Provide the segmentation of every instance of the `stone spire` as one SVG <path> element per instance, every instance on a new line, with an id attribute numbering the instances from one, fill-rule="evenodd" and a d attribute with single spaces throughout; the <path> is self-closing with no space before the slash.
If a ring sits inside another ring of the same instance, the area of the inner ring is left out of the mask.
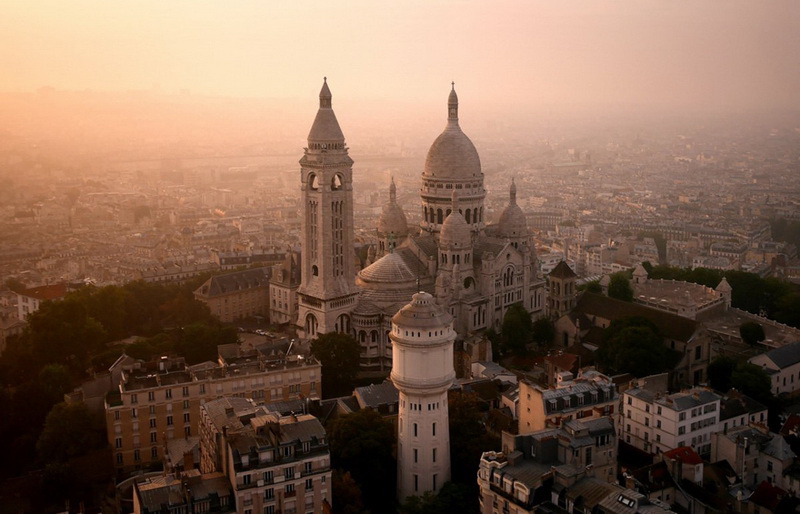
<path id="1" fill-rule="evenodd" d="M 391 180 L 389 192 L 389 199 L 390 203 L 396 203 L 396 186 L 392 175 Z"/>
<path id="2" fill-rule="evenodd" d="M 334 112 L 332 109 L 332 95 L 325 76 L 322 87 L 319 94 L 319 109 L 308 136 L 309 149 L 316 150 L 323 149 L 327 151 L 334 149 L 340 150 L 344 149 L 344 136 Z"/>
<path id="3" fill-rule="evenodd" d="M 332 108 L 332 95 L 330 90 L 327 84 L 327 77 L 324 77 L 324 82 L 319 95 L 320 101 L 320 108 Z"/>
<path id="4" fill-rule="evenodd" d="M 454 82 L 451 82 L 452 88 L 448 100 L 448 125 L 454 124 L 458 126 L 458 97 L 455 91 L 454 86 Z"/>
<path id="5" fill-rule="evenodd" d="M 509 200 L 509 204 L 512 205 L 516 205 L 517 201 L 516 199 L 517 191 L 514 178 L 512 176 L 512 181 L 510 187 Z"/>

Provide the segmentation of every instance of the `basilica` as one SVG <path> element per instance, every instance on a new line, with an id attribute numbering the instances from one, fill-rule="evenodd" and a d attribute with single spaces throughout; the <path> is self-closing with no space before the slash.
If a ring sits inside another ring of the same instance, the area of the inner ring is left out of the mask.
<path id="1" fill-rule="evenodd" d="M 537 274 L 536 254 L 529 237 L 525 215 L 516 200 L 516 185 L 510 182 L 508 204 L 495 224 L 487 223 L 484 210 L 485 188 L 480 159 L 475 146 L 459 125 L 459 104 L 454 85 L 448 96 L 446 128 L 430 146 L 422 173 L 420 195 L 422 219 L 419 227 L 409 227 L 402 207 L 397 203 L 395 183 L 390 184 L 389 197 L 378 222 L 374 262 L 358 271 L 354 247 L 352 166 L 344 136 L 332 108 L 332 96 L 326 80 L 319 95 L 319 109 L 308 136 L 308 145 L 301 160 L 302 235 L 301 282 L 298 291 L 298 322 L 300 336 L 310 340 L 321 333 L 340 332 L 352 334 L 362 345 L 361 368 L 387 370 L 391 368 L 392 348 L 390 337 L 392 317 L 419 292 L 429 293 L 440 307 L 451 315 L 458 342 L 490 328 L 498 329 L 509 306 L 520 302 L 534 319 L 545 314 L 545 283 Z"/>

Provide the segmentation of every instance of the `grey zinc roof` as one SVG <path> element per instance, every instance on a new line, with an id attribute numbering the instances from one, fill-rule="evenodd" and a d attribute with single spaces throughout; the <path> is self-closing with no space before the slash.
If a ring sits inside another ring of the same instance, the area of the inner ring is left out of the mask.
<path id="1" fill-rule="evenodd" d="M 314 438 L 322 440 L 325 436 L 325 429 L 317 418 L 308 414 L 296 416 L 296 419 L 291 417 L 283 417 L 280 421 L 281 426 L 280 439 L 280 443 L 288 443 L 297 441 L 304 442 L 310 441 Z"/>
<path id="2" fill-rule="evenodd" d="M 796 456 L 789 445 L 781 435 L 774 435 L 770 441 L 766 444 L 762 450 L 763 453 L 776 458 L 777 459 L 783 461 L 790 459 L 794 459 Z"/>
<path id="3" fill-rule="evenodd" d="M 437 257 L 438 251 L 438 246 L 433 236 L 427 235 L 423 235 L 419 236 L 413 236 L 412 239 L 413 241 L 427 257 Z"/>
<path id="4" fill-rule="evenodd" d="M 195 292 L 208 297 L 213 297 L 232 292 L 260 287 L 268 287 L 269 281 L 269 269 L 262 267 L 229 273 L 212 277 L 199 287 Z"/>
<path id="5" fill-rule="evenodd" d="M 382 405 L 393 404 L 398 402 L 399 398 L 399 392 L 391 381 L 386 381 L 380 384 L 373 384 L 366 386 L 356 388 L 357 397 L 361 400 L 359 403 L 363 403 L 362 408 L 367 407 L 376 408 Z"/>
<path id="6" fill-rule="evenodd" d="M 656 402 L 669 407 L 677 411 L 681 411 L 689 409 L 719 400 L 720 396 L 708 390 L 696 390 L 692 392 L 678 393 L 658 399 Z M 672 405 L 667 401 L 672 399 Z"/>
<path id="7" fill-rule="evenodd" d="M 765 355 L 772 360 L 780 369 L 784 369 L 799 362 L 800 362 L 800 342 L 795 342 L 769 351 Z"/>

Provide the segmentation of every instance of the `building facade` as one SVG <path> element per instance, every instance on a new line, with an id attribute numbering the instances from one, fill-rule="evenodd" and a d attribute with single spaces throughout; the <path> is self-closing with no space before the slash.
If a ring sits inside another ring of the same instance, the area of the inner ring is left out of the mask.
<path id="1" fill-rule="evenodd" d="M 222 398 L 206 403 L 201 410 L 200 444 L 201 471 L 205 473 L 220 472 L 227 477 L 233 489 L 237 513 L 244 514 L 313 513 L 324 512 L 332 505 L 330 456 L 325 430 L 317 418 L 308 414 L 302 414 L 283 416 L 244 398 Z"/>
<path id="2" fill-rule="evenodd" d="M 224 322 L 232 322 L 249 317 L 260 316 L 266 318 L 269 313 L 268 296 L 270 285 L 268 268 L 255 268 L 211 277 L 194 292 L 194 297 L 208 306 L 212 313 Z"/>
<path id="3" fill-rule="evenodd" d="M 187 366 L 184 360 L 163 358 L 151 363 L 138 362 L 123 371 L 119 389 L 108 394 L 105 401 L 105 414 L 108 440 L 113 450 L 115 465 L 120 473 L 145 468 L 162 460 L 165 440 L 197 435 L 201 407 L 205 402 L 225 396 L 233 396 L 261 401 L 273 401 L 321 397 L 321 366 L 314 358 L 254 351 L 241 352 L 239 358 L 220 358 L 220 362 Z"/>
<path id="4" fill-rule="evenodd" d="M 397 483 L 398 497 L 401 501 L 409 496 L 420 496 L 427 492 L 436 493 L 450 478 L 450 452 L 448 407 L 447 392 L 455 378 L 453 363 L 453 344 L 456 336 L 451 316 L 436 304 L 431 294 L 421 292 L 414 295 L 411 303 L 399 311 L 392 319 L 393 365 L 390 379 L 399 392 L 397 467 Z"/>
<path id="5" fill-rule="evenodd" d="M 588 371 L 573 379 L 571 372 L 563 372 L 558 375 L 557 384 L 553 387 L 544 387 L 524 379 L 519 382 L 518 416 L 519 420 L 518 430 L 520 434 L 535 432 L 548 428 L 556 428 L 569 421 L 610 416 L 615 413 L 619 400 L 615 384 L 607 377 L 596 371 Z"/>
<path id="6" fill-rule="evenodd" d="M 665 395 L 641 388 L 633 388 L 624 392 L 619 424 L 621 440 L 647 453 L 660 453 L 680 447 L 692 447 L 698 454 L 707 456 L 711 451 L 711 435 L 719 429 L 720 407 L 721 396 L 705 388 L 696 388 L 669 395 Z"/>

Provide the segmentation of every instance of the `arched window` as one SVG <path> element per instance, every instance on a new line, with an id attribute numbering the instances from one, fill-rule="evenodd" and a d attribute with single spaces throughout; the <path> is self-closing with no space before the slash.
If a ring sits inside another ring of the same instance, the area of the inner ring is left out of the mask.
<path id="1" fill-rule="evenodd" d="M 318 328 L 318 323 L 316 318 L 313 314 L 309 313 L 306 318 L 305 324 L 305 328 L 307 336 L 315 336 L 317 332 Z"/>
<path id="2" fill-rule="evenodd" d="M 335 191 L 341 189 L 342 185 L 342 178 L 341 174 L 336 173 L 332 178 L 331 183 L 331 190 Z"/>
<path id="3" fill-rule="evenodd" d="M 314 190 L 318 190 L 319 186 L 317 174 L 311 173 L 308 177 L 307 182 L 310 189 Z"/>
<path id="4" fill-rule="evenodd" d="M 335 331 L 339 333 L 348 334 L 350 331 L 350 319 L 348 315 L 342 313 L 337 319 L 335 325 Z"/>
<path id="5" fill-rule="evenodd" d="M 378 341 L 378 332 L 374 330 L 370 332 L 370 338 L 372 343 L 377 343 Z"/>
<path id="6" fill-rule="evenodd" d="M 366 332 L 362 330 L 363 331 L 359 331 L 358 339 L 360 343 L 365 343 L 366 341 Z"/>
<path id="7" fill-rule="evenodd" d="M 467 209 L 466 218 L 466 222 L 469 224 L 471 224 L 471 212 L 473 212 L 469 209 Z"/>
<path id="8" fill-rule="evenodd" d="M 445 218 L 449 216 L 450 215 L 452 211 L 451 209 L 447 209 Z"/>
<path id="9" fill-rule="evenodd" d="M 313 276 L 318 276 L 318 268 L 316 265 L 312 265 L 311 271 Z"/>
<path id="10" fill-rule="evenodd" d="M 443 222 L 443 213 L 442 209 L 437 209 L 437 222 L 438 224 L 442 224 Z"/>

